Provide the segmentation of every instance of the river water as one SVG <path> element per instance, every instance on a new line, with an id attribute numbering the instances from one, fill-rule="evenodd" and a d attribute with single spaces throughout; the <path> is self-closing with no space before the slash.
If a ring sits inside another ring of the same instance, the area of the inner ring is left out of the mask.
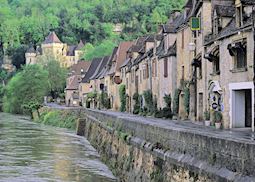
<path id="1" fill-rule="evenodd" d="M 59 182 L 66 181 L 70 182 L 74 181 L 83 182 L 109 182 L 116 181 L 115 178 L 109 169 L 99 159 L 100 156 L 84 137 L 75 136 L 74 132 L 68 130 L 45 126 L 29 121 L 29 119 L 23 116 L 9 115 L 11 114 L 0 113 L 0 182 L 41 182 L 50 181 Z"/>

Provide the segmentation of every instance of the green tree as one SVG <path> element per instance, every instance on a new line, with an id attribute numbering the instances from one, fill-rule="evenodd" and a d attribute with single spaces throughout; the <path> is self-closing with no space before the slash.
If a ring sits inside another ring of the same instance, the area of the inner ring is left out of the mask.
<path id="1" fill-rule="evenodd" d="M 5 90 L 5 93 L 3 101 L 3 108 L 5 112 L 16 113 L 20 114 L 27 113 L 31 113 L 31 110 L 28 110 L 27 107 L 29 105 L 38 105 L 42 103 L 43 101 L 43 97 L 47 94 L 48 88 L 47 89 L 48 81 L 48 75 L 47 71 L 43 70 L 42 66 L 38 65 L 31 65 L 23 67 L 22 71 L 18 72 L 8 83 Z"/>
<path id="2" fill-rule="evenodd" d="M 59 62 L 51 58 L 50 59 L 46 61 L 43 67 L 48 73 L 48 82 L 49 94 L 54 98 L 58 97 L 60 94 L 64 92 L 64 90 L 66 82 L 67 75 L 67 71 L 66 69 L 61 67 Z"/>

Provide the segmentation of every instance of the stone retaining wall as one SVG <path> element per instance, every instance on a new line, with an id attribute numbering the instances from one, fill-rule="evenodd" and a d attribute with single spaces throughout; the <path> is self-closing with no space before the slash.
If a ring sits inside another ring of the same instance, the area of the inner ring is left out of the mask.
<path id="1" fill-rule="evenodd" d="M 116 175 L 120 177 L 121 181 L 172 181 L 176 182 L 193 181 L 233 181 L 244 182 L 255 181 L 254 142 L 243 141 L 243 142 L 212 136 L 182 128 L 165 128 L 150 124 L 139 122 L 134 118 L 120 117 L 104 112 L 92 110 L 84 110 L 83 117 L 79 122 L 79 134 L 84 135 L 99 152 L 100 154 Z"/>

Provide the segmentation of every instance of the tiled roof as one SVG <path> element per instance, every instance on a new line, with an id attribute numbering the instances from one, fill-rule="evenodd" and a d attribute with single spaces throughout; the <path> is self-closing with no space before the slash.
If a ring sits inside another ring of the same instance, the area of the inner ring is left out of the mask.
<path id="1" fill-rule="evenodd" d="M 81 77 L 80 75 L 75 75 L 69 78 L 70 80 L 69 84 L 67 85 L 66 90 L 78 90 L 79 86 L 79 84 Z"/>
<path id="2" fill-rule="evenodd" d="M 26 52 L 27 53 L 36 53 L 36 52 L 33 45 L 32 44 Z"/>
<path id="3" fill-rule="evenodd" d="M 216 12 L 219 16 L 226 17 L 233 17 L 235 13 L 235 7 L 233 6 L 227 6 L 219 5 L 215 5 L 215 7 L 214 7 L 216 11 Z"/>
<path id="4" fill-rule="evenodd" d="M 121 42 L 119 45 L 118 50 L 116 56 L 117 54 L 116 61 L 116 71 L 120 71 L 120 66 L 123 64 L 127 57 L 127 52 L 130 47 L 134 44 L 134 42 L 128 41 L 126 42 Z"/>
<path id="5" fill-rule="evenodd" d="M 86 74 L 85 73 L 85 77 L 82 79 L 82 83 L 87 83 L 92 75 L 94 74 L 97 69 L 99 65 L 101 60 L 103 59 L 101 58 L 94 58 L 92 61 L 90 66 Z"/>
<path id="6" fill-rule="evenodd" d="M 161 41 L 163 39 L 163 35 L 159 34 L 156 35 L 154 34 L 150 35 L 148 35 L 145 41 L 146 42 L 154 42 L 154 40 Z"/>
<path id="7" fill-rule="evenodd" d="M 176 56 L 176 42 L 171 46 L 169 47 L 166 53 L 159 55 L 159 58 L 162 58 L 172 56 Z"/>
<path id="8" fill-rule="evenodd" d="M 91 64 L 91 61 L 79 61 L 78 63 L 73 65 L 70 69 L 70 71 L 72 74 L 73 75 L 81 75 L 85 73 L 87 72 Z M 82 72 L 83 70 L 83 73 Z"/>
<path id="9" fill-rule="evenodd" d="M 255 1 L 253 0 L 241 0 L 241 2 L 245 5 L 255 5 Z"/>
<path id="10" fill-rule="evenodd" d="M 131 58 L 127 58 L 120 67 L 120 68 L 124 67 L 130 62 Z"/>
<path id="11" fill-rule="evenodd" d="M 98 75 L 99 80 L 100 79 L 106 76 L 109 69 L 110 69 L 111 65 L 111 60 L 112 62 L 111 56 L 108 56 L 107 62 L 106 63 L 104 67 L 100 73 Z"/>
<path id="12" fill-rule="evenodd" d="M 109 62 L 107 66 L 107 70 L 106 75 L 110 75 L 114 74 L 115 70 L 116 55 L 118 48 L 119 47 L 115 47 L 110 58 Z"/>
<path id="13" fill-rule="evenodd" d="M 100 62 L 100 64 L 95 72 L 90 78 L 92 80 L 93 79 L 97 79 L 100 75 L 101 72 L 106 65 L 108 61 L 109 57 L 110 56 L 106 56 L 102 58 Z"/>
<path id="14" fill-rule="evenodd" d="M 81 39 L 78 45 L 77 44 L 76 50 L 81 50 L 84 46 L 84 44 L 82 40 Z"/>
<path id="15" fill-rule="evenodd" d="M 76 46 L 74 45 L 70 45 L 72 46 L 68 46 L 67 55 L 68 56 L 75 56 L 75 54 Z"/>
<path id="16" fill-rule="evenodd" d="M 57 36 L 54 31 L 52 33 L 51 31 L 49 35 L 48 35 L 43 43 L 44 44 L 58 43 L 62 43 Z"/>

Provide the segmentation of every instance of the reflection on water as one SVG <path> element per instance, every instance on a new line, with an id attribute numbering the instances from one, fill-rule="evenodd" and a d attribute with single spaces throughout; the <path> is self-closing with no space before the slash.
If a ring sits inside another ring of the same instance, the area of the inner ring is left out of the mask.
<path id="1" fill-rule="evenodd" d="M 44 126 L 31 122 L 22 116 L 16 116 L 4 113 L 0 113 L 0 182 L 5 181 L 18 182 L 22 181 L 26 182 L 63 181 L 102 182 L 115 181 L 115 178 L 109 170 L 99 159 L 99 155 L 84 137 L 79 137 L 67 130 Z"/>

